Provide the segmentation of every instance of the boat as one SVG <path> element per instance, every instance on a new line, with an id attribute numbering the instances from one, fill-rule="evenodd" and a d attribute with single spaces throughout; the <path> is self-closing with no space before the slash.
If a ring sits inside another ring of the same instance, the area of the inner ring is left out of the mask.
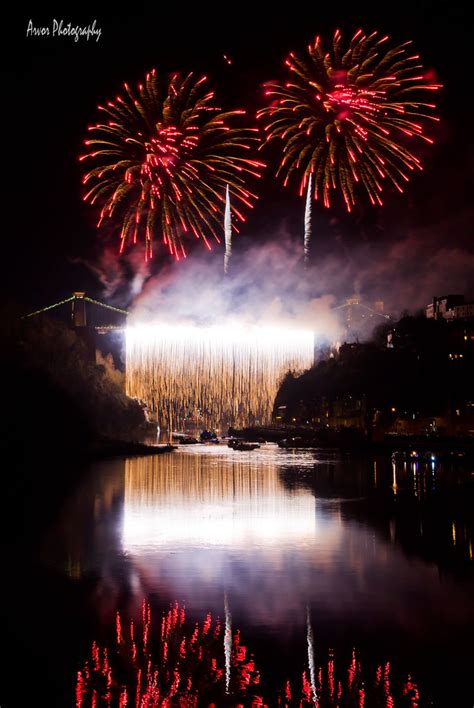
<path id="1" fill-rule="evenodd" d="M 178 441 L 180 445 L 184 445 L 197 444 L 200 442 L 194 437 L 190 436 L 183 436 L 185 437 L 180 437 Z"/>
<path id="2" fill-rule="evenodd" d="M 235 450 L 240 451 L 251 451 L 255 449 L 260 448 L 260 444 L 259 443 L 255 443 L 240 441 L 241 442 L 238 441 L 230 447 Z"/>
<path id="3" fill-rule="evenodd" d="M 217 435 L 214 431 L 208 430 L 203 430 L 200 434 L 200 441 L 203 442 L 210 442 L 217 443 L 218 439 Z"/>

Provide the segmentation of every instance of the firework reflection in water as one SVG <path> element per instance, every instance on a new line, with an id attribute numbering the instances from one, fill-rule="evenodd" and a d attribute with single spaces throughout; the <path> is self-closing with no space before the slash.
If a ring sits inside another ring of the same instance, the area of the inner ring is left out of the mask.
<path id="1" fill-rule="evenodd" d="M 132 619 L 129 623 L 123 622 L 119 612 L 116 617 L 116 642 L 112 651 L 93 642 L 91 655 L 78 672 L 76 686 L 76 708 L 92 706 L 188 707 L 195 706 L 279 706 L 284 707 L 317 705 L 336 706 L 362 706 L 366 703 L 379 706 L 418 706 L 419 694 L 417 686 L 409 675 L 404 681 L 393 677 L 389 662 L 377 666 L 374 671 L 365 670 L 354 648 L 348 667 L 343 661 L 336 663 L 332 649 L 319 666 L 304 667 L 299 680 L 292 682 L 282 675 L 278 695 L 266 695 L 265 676 L 261 678 L 254 661 L 240 641 L 239 630 L 232 635 L 230 651 L 230 666 L 226 668 L 225 629 L 220 620 L 208 614 L 201 625 L 197 623 L 192 630 L 185 624 L 185 609 L 176 603 L 164 614 L 159 628 L 151 625 L 150 605 L 143 601 L 141 626 L 136 628 Z"/>
<path id="2" fill-rule="evenodd" d="M 262 700 L 258 695 L 259 673 L 255 670 L 254 660 L 246 657 L 246 648 L 240 644 L 239 631 L 232 636 L 230 649 L 230 663 L 227 682 L 223 646 L 225 630 L 219 619 L 214 620 L 209 613 L 201 625 L 197 624 L 191 632 L 185 625 L 185 610 L 176 603 L 163 615 L 160 630 L 156 632 L 150 623 L 150 606 L 143 602 L 141 630 L 137 632 L 132 619 L 126 627 L 118 612 L 116 618 L 116 647 L 113 653 L 93 642 L 91 656 L 78 673 L 76 688 L 76 708 L 94 705 L 145 706 L 199 706 L 205 699 L 205 705 L 222 704 L 223 696 L 227 693 L 232 696 L 229 706 L 249 696 L 255 697 L 252 705 L 263 705 Z"/>

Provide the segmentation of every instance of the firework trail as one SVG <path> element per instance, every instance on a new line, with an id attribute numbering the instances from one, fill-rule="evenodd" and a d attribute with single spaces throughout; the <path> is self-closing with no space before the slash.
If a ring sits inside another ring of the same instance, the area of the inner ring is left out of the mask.
<path id="1" fill-rule="evenodd" d="M 368 35 L 359 29 L 347 45 L 343 43 L 340 31 L 336 30 L 330 47 L 326 50 L 319 36 L 308 48 L 304 58 L 291 53 L 285 63 L 291 75 L 287 83 L 268 83 L 266 93 L 273 103 L 259 111 L 258 116 L 264 119 L 268 142 L 279 138 L 283 143 L 283 155 L 278 173 L 283 176 L 285 185 L 295 172 L 299 176 L 301 197 L 308 185 L 309 179 L 313 174 L 315 199 L 321 198 L 326 207 L 330 207 L 330 192 L 340 193 L 349 212 L 364 191 L 373 205 L 381 205 L 384 182 L 392 184 L 401 192 L 413 171 L 422 169 L 420 160 L 415 153 L 417 144 L 434 142 L 425 133 L 425 124 L 439 119 L 433 115 L 435 107 L 430 96 L 441 87 L 429 79 L 409 41 L 388 49 L 388 36 L 380 37 L 376 31 Z"/>
<path id="2" fill-rule="evenodd" d="M 228 695 L 230 686 L 231 670 L 232 644 L 232 616 L 229 607 L 227 593 L 224 597 L 225 619 L 224 648 L 225 660 L 225 676 L 226 692 Z"/>
<path id="3" fill-rule="evenodd" d="M 226 185 L 226 197 L 225 210 L 224 221 L 225 243 L 224 270 L 226 274 L 228 271 L 230 260 L 232 253 L 232 234 L 231 211 L 229 185 Z"/>
<path id="4" fill-rule="evenodd" d="M 144 240 L 146 259 L 153 257 L 153 241 L 158 235 L 177 261 L 186 256 L 184 241 L 190 236 L 202 239 L 210 249 L 209 237 L 218 240 L 225 200 L 223 194 L 227 184 L 234 200 L 233 211 L 238 220 L 245 221 L 241 208 L 252 207 L 257 196 L 246 189 L 246 179 L 251 175 L 259 178 L 263 163 L 251 159 L 249 152 L 259 141 L 256 130 L 233 125 L 244 111 L 223 112 L 214 103 L 214 93 L 206 87 L 207 77 L 196 79 L 192 73 L 183 78 L 176 74 L 166 83 L 160 83 L 154 69 L 135 92 L 125 83 L 123 93 L 99 108 L 104 115 L 104 121 L 88 127 L 92 137 L 84 142 L 91 151 L 80 157 L 90 167 L 82 179 L 88 190 L 83 199 L 101 207 L 98 226 L 108 219 L 120 229 L 120 253 L 126 244 Z"/>
<path id="5" fill-rule="evenodd" d="M 309 607 L 306 608 L 307 616 L 307 642 L 308 664 L 310 676 L 310 682 L 313 700 L 315 705 L 317 705 L 316 675 L 315 669 L 314 646 L 314 637 L 311 623 L 311 619 Z"/>
<path id="6" fill-rule="evenodd" d="M 306 265 L 309 259 L 310 243 L 311 239 L 312 225 L 312 181 L 312 174 L 310 174 L 308 182 L 305 210 L 304 227 L 304 261 Z"/>

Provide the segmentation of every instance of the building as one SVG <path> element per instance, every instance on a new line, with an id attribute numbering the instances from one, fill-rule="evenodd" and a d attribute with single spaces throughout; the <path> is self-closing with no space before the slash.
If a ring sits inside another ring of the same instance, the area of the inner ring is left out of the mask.
<path id="1" fill-rule="evenodd" d="M 433 301 L 426 308 L 426 318 L 443 319 L 450 321 L 474 318 L 474 303 L 465 301 L 465 295 L 453 294 L 437 297 L 433 297 Z"/>

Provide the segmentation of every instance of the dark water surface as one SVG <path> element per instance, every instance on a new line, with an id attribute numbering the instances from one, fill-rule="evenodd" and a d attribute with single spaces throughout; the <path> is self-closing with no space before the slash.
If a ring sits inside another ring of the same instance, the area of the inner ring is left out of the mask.
<path id="1" fill-rule="evenodd" d="M 269 444 L 251 452 L 237 452 L 221 446 L 192 446 L 167 455 L 96 463 L 89 468 L 78 487 L 60 507 L 26 552 L 20 539 L 8 556 L 4 625 L 8 657 L 4 665 L 4 706 L 199 705 L 442 706 L 473 706 L 472 673 L 474 650 L 473 471 L 461 466 L 347 457 L 325 450 L 292 453 Z"/>

